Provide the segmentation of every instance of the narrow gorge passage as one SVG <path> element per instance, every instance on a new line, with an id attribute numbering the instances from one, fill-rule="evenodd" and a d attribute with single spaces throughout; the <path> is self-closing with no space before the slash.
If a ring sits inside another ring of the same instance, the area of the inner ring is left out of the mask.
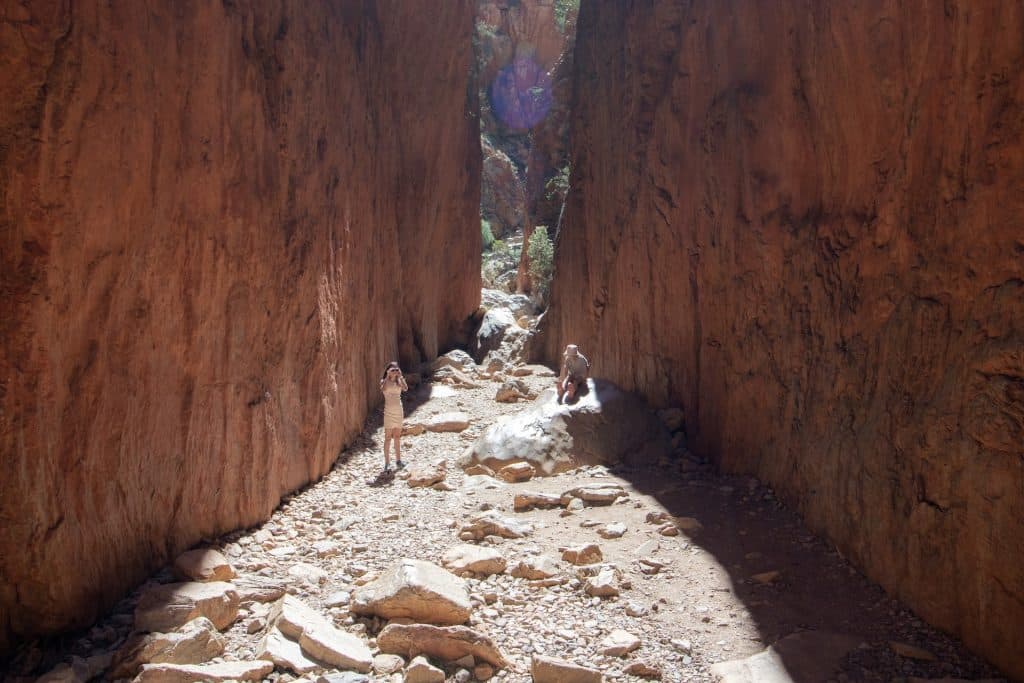
<path id="1" fill-rule="evenodd" d="M 258 662 L 274 619 L 272 608 L 283 592 L 295 597 L 336 626 L 373 646 L 388 620 L 351 613 L 360 590 L 405 557 L 458 567 L 448 556 L 481 516 L 495 515 L 523 537 L 505 539 L 493 524 L 470 543 L 501 558 L 501 572 L 464 578 L 473 610 L 466 625 L 491 639 L 509 663 L 500 669 L 480 659 L 454 662 L 431 658 L 451 680 L 530 681 L 533 656 L 556 657 L 603 673 L 605 680 L 717 681 L 713 665 L 757 655 L 749 672 L 726 681 L 878 681 L 992 677 L 998 674 L 951 638 L 929 627 L 847 564 L 827 543 L 809 533 L 763 484 L 749 478 L 717 475 L 694 460 L 635 467 L 584 466 L 553 476 L 508 483 L 497 477 L 464 474 L 458 464 L 463 453 L 495 420 L 531 409 L 531 402 L 495 402 L 506 375 L 488 373 L 463 355 L 409 392 L 403 452 L 408 466 L 392 479 L 381 479 L 381 412 L 372 414 L 363 433 L 322 480 L 287 498 L 266 523 L 199 545 L 220 551 L 238 576 L 230 579 L 241 599 L 212 662 Z M 82 680 L 89 663 L 108 663 L 115 644 L 123 644 L 105 678 L 132 677 L 144 659 L 123 640 L 137 627 L 139 596 L 177 579 L 169 568 L 154 575 L 88 631 L 45 647 L 24 650 L 8 672 L 8 681 L 20 680 L 18 668 L 63 660 L 73 661 L 79 675 L 46 680 Z M 378 655 L 366 679 L 336 673 L 350 668 L 321 663 L 295 648 L 262 680 L 279 681 L 434 680 L 402 677 L 402 660 Z M 624 494 L 610 504 L 578 503 L 516 512 L 513 498 L 529 493 L 554 495 L 589 485 L 621 487 Z M 553 407 L 553 374 L 547 367 L 516 365 L 518 380 L 542 404 Z M 597 544 L 602 558 L 580 566 L 562 559 L 561 549 Z M 590 595 L 588 579 L 611 568 L 608 591 Z M 761 653 L 769 644 L 776 644 L 776 663 Z M 159 677 L 156 665 L 142 680 L 185 680 Z M 549 681 L 579 680 L 564 672 Z"/>
<path id="2" fill-rule="evenodd" d="M 221 0 L 0 0 L 0 673 L 6 681 L 432 681 L 854 681 L 1024 680 L 1024 18 L 1024 3 L 998 0 L 874 0 L 862 4 L 805 0 Z M 410 375 L 404 471 L 381 477 L 380 369 L 396 358 Z M 571 405 L 552 401 L 550 368 L 573 342 L 593 361 L 592 389 Z M 512 461 L 531 450 L 550 478 Z"/>

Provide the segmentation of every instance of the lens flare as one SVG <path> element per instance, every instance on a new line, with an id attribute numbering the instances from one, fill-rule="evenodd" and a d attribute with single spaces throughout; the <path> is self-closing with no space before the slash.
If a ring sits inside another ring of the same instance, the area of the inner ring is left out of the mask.
<path id="1" fill-rule="evenodd" d="M 528 57 L 517 57 L 501 70 L 489 88 L 490 104 L 495 115 L 507 126 L 514 129 L 529 129 L 544 119 L 552 104 L 551 77 L 541 66 Z"/>

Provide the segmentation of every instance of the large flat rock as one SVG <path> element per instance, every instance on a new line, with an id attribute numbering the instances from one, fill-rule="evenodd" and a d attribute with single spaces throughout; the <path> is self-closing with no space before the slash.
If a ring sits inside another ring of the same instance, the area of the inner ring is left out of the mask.
<path id="1" fill-rule="evenodd" d="M 531 404 L 521 412 L 501 418 L 485 431 L 458 462 L 463 468 L 480 463 L 497 472 L 508 465 L 525 462 L 533 466 L 537 475 L 551 475 L 586 464 L 613 464 L 623 462 L 655 462 L 668 453 L 670 441 L 669 434 L 664 425 L 641 399 L 603 379 L 589 379 L 587 389 L 573 403 L 559 403 L 553 389 L 544 392 Z"/>
<path id="2" fill-rule="evenodd" d="M 533 683 L 603 683 L 604 677 L 600 670 L 553 657 L 534 655 L 531 661 L 531 674 Z"/>
<path id="3" fill-rule="evenodd" d="M 501 552 L 493 548 L 472 544 L 459 544 L 448 549 L 442 557 L 442 564 L 450 571 L 459 576 L 471 575 L 484 576 L 503 573 L 506 569 L 507 563 Z"/>
<path id="4" fill-rule="evenodd" d="M 269 661 L 249 662 L 242 661 L 200 665 L 158 664 L 148 664 L 143 666 L 141 672 L 133 683 L 219 683 L 233 681 L 259 681 L 272 672 L 275 666 Z"/>
<path id="5" fill-rule="evenodd" d="M 232 584 L 224 582 L 188 582 L 156 586 L 143 593 L 135 610 L 135 628 L 141 631 L 170 631 L 200 616 L 208 618 L 218 629 L 227 628 L 237 617 L 240 600 L 237 592 Z"/>
<path id="6" fill-rule="evenodd" d="M 288 637 L 276 627 L 270 627 L 264 635 L 259 644 L 256 653 L 256 658 L 272 662 L 277 667 L 289 670 L 299 675 L 329 668 L 326 663 L 318 661 L 305 653 L 298 642 Z"/>
<path id="7" fill-rule="evenodd" d="M 143 665 L 152 663 L 197 664 L 206 662 L 223 653 L 227 643 L 226 638 L 220 634 L 212 622 L 203 616 L 190 621 L 171 633 L 160 633 L 138 634 L 130 638 L 115 654 L 108 675 L 113 678 L 130 678 L 135 676 Z"/>
<path id="8" fill-rule="evenodd" d="M 465 413 L 460 411 L 451 411 L 430 416 L 423 424 L 428 431 L 435 432 L 460 432 L 468 428 L 471 420 L 469 416 Z"/>
<path id="9" fill-rule="evenodd" d="M 430 562 L 411 559 L 401 559 L 376 580 L 354 591 L 350 610 L 355 614 L 380 616 L 386 619 L 410 619 L 419 623 L 446 625 L 462 624 L 468 620 L 472 607 L 464 581 L 450 572 Z"/>
<path id="10" fill-rule="evenodd" d="M 296 643 L 304 657 L 314 662 L 323 662 L 337 668 L 365 672 L 370 671 L 372 664 L 372 653 L 366 643 L 356 636 L 337 628 L 324 616 L 294 596 L 286 595 L 273 605 L 267 617 L 268 627 L 272 632 L 276 630 L 291 642 L 281 643 L 275 640 L 266 642 L 265 653 L 283 660 L 287 659 L 304 668 L 306 663 L 294 658 Z"/>
<path id="11" fill-rule="evenodd" d="M 504 656 L 490 638 L 470 628 L 463 626 L 448 626 L 444 627 L 422 624 L 401 625 L 393 624 L 388 626 L 378 635 L 377 644 L 381 652 L 411 657 L 422 655 L 449 662 L 455 661 L 469 655 L 473 656 L 477 661 L 484 661 L 500 669 L 509 665 Z"/>
<path id="12" fill-rule="evenodd" d="M 494 510 L 488 510 L 473 516 L 460 527 L 460 535 L 465 535 L 474 540 L 479 540 L 490 535 L 513 539 L 523 538 L 532 534 L 534 530 L 533 524 L 524 520 L 511 517 L 507 517 Z"/>

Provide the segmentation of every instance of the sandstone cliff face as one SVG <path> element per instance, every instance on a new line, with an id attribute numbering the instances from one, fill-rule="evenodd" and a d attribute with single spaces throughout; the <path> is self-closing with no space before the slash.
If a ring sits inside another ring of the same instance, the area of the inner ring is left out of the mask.
<path id="1" fill-rule="evenodd" d="M 469 81 L 475 2 L 458 1 L 414 9 L 401 2 L 64 2 L 7 3 L 0 13 L 0 455 L 0 652 L 17 639 L 85 623 L 167 558 L 203 537 L 264 519 L 285 493 L 324 473 L 379 399 L 375 381 L 386 359 L 413 363 L 456 341 L 479 300 L 479 152 L 475 88 Z"/>
<path id="2" fill-rule="evenodd" d="M 484 136 L 482 140 L 481 210 L 482 218 L 489 220 L 494 238 L 503 239 L 522 228 L 526 203 L 523 185 L 516 166 L 508 155 L 491 145 Z"/>
<path id="3" fill-rule="evenodd" d="M 580 343 L 597 373 L 662 403 L 683 406 L 692 448 L 715 457 L 727 470 L 753 473 L 771 482 L 850 558 L 930 621 L 960 634 L 968 644 L 1017 676 L 1024 676 L 1019 636 L 1024 630 L 1024 188 L 1024 6 L 992 0 L 850 3 L 666 0 L 652 2 L 584 3 L 578 24 L 572 140 L 572 184 L 558 250 L 552 306 L 545 321 L 545 354 L 553 361 L 566 340 Z"/>

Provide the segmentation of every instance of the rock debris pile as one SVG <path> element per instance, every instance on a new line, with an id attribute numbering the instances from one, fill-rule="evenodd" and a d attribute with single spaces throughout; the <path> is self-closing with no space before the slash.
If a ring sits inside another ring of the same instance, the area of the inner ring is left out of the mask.
<path id="1" fill-rule="evenodd" d="M 73 658 L 52 669 L 42 681 L 85 681 L 94 676 L 147 682 L 248 681 L 354 683 L 361 681 L 413 682 L 526 681 L 565 683 L 577 681 L 758 681 L 785 650 L 782 640 L 773 651 L 752 612 L 756 604 L 785 603 L 784 594 L 798 579 L 770 561 L 770 547 L 747 553 L 725 570 L 711 540 L 734 533 L 740 547 L 746 531 L 732 531 L 711 513 L 752 517 L 782 514 L 763 488 L 714 477 L 682 448 L 670 446 L 669 467 L 647 467 L 648 478 L 617 463 L 587 464 L 586 453 L 575 454 L 570 428 L 547 459 L 535 443 L 526 458 L 500 458 L 498 470 L 465 455 L 489 437 L 496 419 L 516 420 L 524 409 L 495 399 L 494 390 L 515 375 L 538 401 L 525 409 L 537 425 L 545 413 L 564 424 L 590 424 L 581 445 L 589 444 L 614 422 L 601 417 L 598 401 L 563 407 L 543 391 L 553 383 L 553 372 L 538 366 L 479 367 L 462 352 L 454 352 L 430 365 L 410 404 L 406 425 L 425 425 L 403 437 L 404 471 L 382 477 L 379 414 L 323 481 L 285 499 L 269 521 L 257 528 L 233 533 L 183 554 L 90 631 Z M 829 671 L 852 667 L 850 651 L 874 652 L 865 638 L 834 637 L 830 649 L 803 638 L 828 656 L 822 666 Z M 897 667 L 904 661 L 925 662 L 886 646 L 883 661 L 855 668 L 856 672 L 914 673 Z M 639 410 L 614 393 L 614 414 Z M 684 500 L 688 517 L 659 502 Z M 665 441 L 679 427 L 663 414 Z M 903 641 L 889 628 L 884 640 Z M 866 676 L 833 680 L 891 680 Z M 945 662 L 961 662 L 947 650 Z"/>

